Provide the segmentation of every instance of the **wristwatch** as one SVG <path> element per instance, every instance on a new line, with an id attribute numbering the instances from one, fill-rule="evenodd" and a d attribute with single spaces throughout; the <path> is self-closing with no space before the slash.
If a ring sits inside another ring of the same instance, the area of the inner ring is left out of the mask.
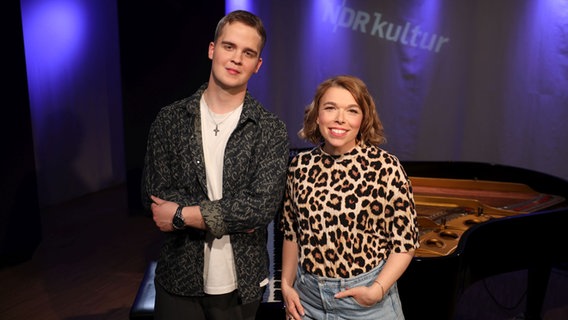
<path id="1" fill-rule="evenodd" d="M 173 217 L 172 224 L 173 228 L 176 230 L 180 230 L 185 228 L 185 223 L 184 218 L 182 214 L 182 209 L 184 208 L 180 205 L 177 209 Z"/>

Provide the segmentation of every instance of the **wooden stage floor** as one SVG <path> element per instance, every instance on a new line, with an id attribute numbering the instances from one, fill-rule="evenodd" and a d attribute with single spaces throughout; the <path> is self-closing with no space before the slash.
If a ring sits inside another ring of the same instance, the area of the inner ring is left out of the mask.
<path id="1" fill-rule="evenodd" d="M 126 187 L 121 185 L 59 205 L 42 209 L 43 240 L 30 260 L 20 264 L 0 269 L 0 320 L 36 319 L 49 320 L 121 320 L 128 319 L 129 311 L 148 262 L 157 256 L 161 235 L 149 217 L 129 214 Z M 476 284 L 466 291 L 458 306 L 456 319 L 521 319 L 524 305 L 524 271 L 493 277 Z M 568 270 L 562 268 L 553 270 L 542 317 L 549 320 L 568 319 Z M 426 293 L 428 288 L 416 288 Z"/>

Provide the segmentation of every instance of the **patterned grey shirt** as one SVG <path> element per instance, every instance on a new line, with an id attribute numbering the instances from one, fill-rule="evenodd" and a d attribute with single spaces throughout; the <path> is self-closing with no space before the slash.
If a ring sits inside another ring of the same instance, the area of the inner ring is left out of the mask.
<path id="1" fill-rule="evenodd" d="M 208 201 L 199 108 L 200 98 L 208 84 L 204 84 L 199 90 L 189 97 L 166 106 L 159 112 L 150 129 L 142 179 L 142 202 L 148 210 L 151 203 L 150 194 L 185 206 L 199 205 L 209 232 L 217 237 L 230 233 L 234 253 L 239 293 L 243 304 L 261 299 L 262 290 L 259 286 L 260 282 L 268 276 L 268 255 L 266 245 L 266 227 L 275 217 L 282 204 L 289 150 L 288 138 L 285 124 L 274 115 L 266 110 L 247 91 L 240 120 L 226 145 L 223 173 L 223 198 L 215 201 Z M 170 293 L 186 296 L 203 296 L 203 276 L 205 232 L 189 228 L 181 231 L 168 232 L 160 253 L 156 270 L 156 281 Z M 256 229 L 252 233 L 246 231 Z"/>

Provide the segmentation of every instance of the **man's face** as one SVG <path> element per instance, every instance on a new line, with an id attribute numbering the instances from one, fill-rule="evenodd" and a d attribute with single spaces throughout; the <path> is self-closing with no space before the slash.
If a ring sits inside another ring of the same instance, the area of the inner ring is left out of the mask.
<path id="1" fill-rule="evenodd" d="M 209 46 L 208 55 L 212 62 L 212 76 L 214 81 L 221 87 L 227 90 L 241 90 L 246 89 L 248 81 L 253 74 L 258 72 L 262 63 L 260 56 L 261 37 L 255 29 L 240 22 L 235 22 L 230 24 L 225 25 L 220 35 L 217 39 L 215 43 L 211 42 Z"/>

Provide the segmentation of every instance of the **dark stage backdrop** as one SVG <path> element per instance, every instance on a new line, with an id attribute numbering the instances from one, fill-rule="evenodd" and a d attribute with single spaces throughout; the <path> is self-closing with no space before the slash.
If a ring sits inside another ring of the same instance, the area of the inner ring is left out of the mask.
<path id="1" fill-rule="evenodd" d="M 269 37 L 261 70 L 251 83 L 250 91 L 287 123 L 292 145 L 296 147 L 309 146 L 295 135 L 301 126 L 304 107 L 309 103 L 318 84 L 326 78 L 339 74 L 352 74 L 360 77 L 367 83 L 377 102 L 379 114 L 386 128 L 388 143 L 383 147 L 405 160 L 471 161 L 503 164 L 535 170 L 568 179 L 568 131 L 566 124 L 568 116 L 568 2 L 552 0 L 467 0 L 451 1 L 385 0 L 381 1 L 327 0 L 310 1 L 290 0 L 256 1 L 227 1 L 229 9 L 243 7 L 260 15 L 266 23 Z"/>
<path id="2" fill-rule="evenodd" d="M 148 132 L 152 122 L 161 108 L 175 101 L 193 94 L 209 77 L 211 63 L 207 56 L 209 42 L 213 40 L 215 28 L 219 20 L 224 14 L 224 0 L 201 0 L 187 1 L 167 0 L 159 2 L 148 0 L 133 1 L 118 1 L 118 12 L 120 36 L 120 46 L 124 128 L 126 174 L 129 208 L 133 214 L 143 213 L 141 202 L 141 176 L 146 147 Z"/>
<path id="3" fill-rule="evenodd" d="M 24 46 L 25 68 L 22 74 L 26 76 L 29 90 L 29 107 L 32 138 L 40 208 L 53 205 L 124 182 L 124 161 L 118 28 L 116 0 L 21 0 L 21 27 Z M 18 134 L 5 138 L 18 140 Z M 15 90 L 15 84 L 11 83 L 9 90 Z M 6 64 L 13 64 L 12 60 L 6 59 Z M 6 108 L 20 107 L 10 104 Z"/>

